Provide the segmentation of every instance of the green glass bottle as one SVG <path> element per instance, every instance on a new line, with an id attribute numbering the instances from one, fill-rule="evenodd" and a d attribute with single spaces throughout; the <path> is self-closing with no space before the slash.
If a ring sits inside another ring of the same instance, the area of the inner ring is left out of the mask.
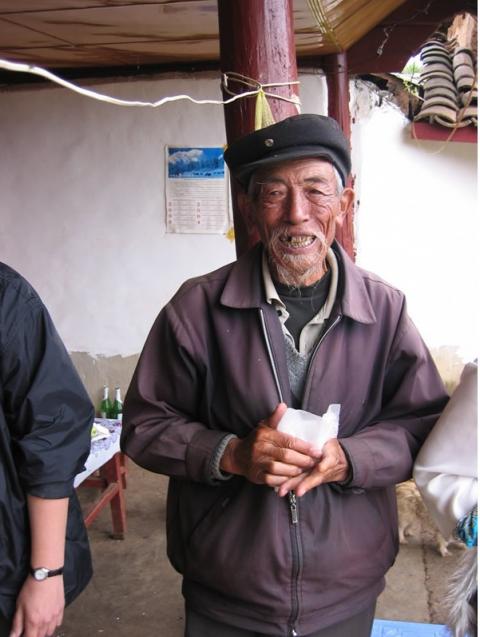
<path id="1" fill-rule="evenodd" d="M 115 392 L 113 404 L 111 414 L 111 418 L 122 421 L 123 409 L 123 404 L 121 398 L 121 391 L 119 386 L 115 387 Z"/>
<path id="2" fill-rule="evenodd" d="M 99 414 L 101 418 L 111 418 L 112 409 L 113 407 L 112 403 L 109 397 L 109 388 L 106 384 L 103 389 L 103 397 L 101 403 L 100 402 Z"/>

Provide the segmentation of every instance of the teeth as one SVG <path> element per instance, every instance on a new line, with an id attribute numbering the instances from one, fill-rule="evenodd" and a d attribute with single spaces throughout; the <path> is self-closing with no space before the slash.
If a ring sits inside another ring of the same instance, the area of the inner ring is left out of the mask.
<path id="1" fill-rule="evenodd" d="M 297 248 L 305 247 L 312 244 L 315 239 L 315 237 L 311 235 L 307 235 L 303 236 L 289 236 L 281 239 L 285 243 L 286 243 L 292 247 Z"/>

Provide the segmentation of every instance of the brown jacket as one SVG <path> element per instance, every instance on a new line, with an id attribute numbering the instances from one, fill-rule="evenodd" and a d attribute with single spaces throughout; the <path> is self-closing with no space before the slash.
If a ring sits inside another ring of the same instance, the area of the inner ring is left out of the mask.
<path id="1" fill-rule="evenodd" d="M 183 593 L 191 606 L 223 622 L 271 635 L 304 635 L 358 613 L 374 601 L 384 586 L 384 574 L 393 563 L 398 547 L 394 484 L 410 478 L 415 454 L 447 401 L 443 386 L 424 343 L 406 313 L 404 295 L 375 276 L 360 269 L 335 245 L 341 273 L 337 303 L 325 332 L 313 356 L 308 374 L 302 408 L 322 415 L 331 403 L 341 403 L 339 436 L 352 464 L 353 478 L 349 489 L 330 484 L 315 488 L 298 501 L 294 512 L 288 498 L 279 498 L 270 487 L 255 485 L 239 477 L 217 484 L 211 477 L 212 454 L 228 431 L 242 437 L 272 412 L 280 400 L 291 402 L 283 334 L 275 310 L 266 303 L 261 276 L 261 249 L 259 245 L 237 261 L 212 273 L 186 282 L 158 316 L 146 343 L 125 400 L 122 449 L 143 467 L 170 476 L 167 518 L 168 555 L 174 567 L 184 575 Z"/>

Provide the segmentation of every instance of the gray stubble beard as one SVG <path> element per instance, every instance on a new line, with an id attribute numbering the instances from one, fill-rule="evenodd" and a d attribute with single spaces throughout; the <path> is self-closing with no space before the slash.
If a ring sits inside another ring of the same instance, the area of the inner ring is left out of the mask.
<path id="1" fill-rule="evenodd" d="M 306 286 L 309 279 L 318 272 L 318 280 L 322 277 L 326 270 L 324 265 L 327 252 L 329 247 L 324 236 L 315 235 L 322 245 L 324 256 L 320 263 L 320 256 L 318 261 L 311 265 L 306 264 L 302 267 L 301 260 L 310 261 L 299 255 L 284 254 L 281 256 L 282 262 L 273 259 L 272 254 L 279 255 L 275 248 L 275 244 L 280 242 L 280 238 L 285 232 L 285 228 L 278 228 L 272 233 L 266 246 L 270 269 L 275 279 L 281 283 L 290 287 L 298 288 Z"/>

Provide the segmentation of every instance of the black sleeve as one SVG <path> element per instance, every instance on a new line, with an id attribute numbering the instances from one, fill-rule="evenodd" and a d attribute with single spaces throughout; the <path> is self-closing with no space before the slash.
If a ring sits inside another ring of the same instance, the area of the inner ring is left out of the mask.
<path id="1" fill-rule="evenodd" d="M 3 297 L 2 317 L 7 317 L 9 329 L 3 332 L 9 337 L 2 340 L 0 351 L 0 369 L 3 394 L 3 407 L 12 442 L 12 451 L 18 475 L 23 487 L 28 494 L 44 498 L 66 498 L 72 493 L 74 476 L 82 470 L 90 448 L 90 431 L 94 416 L 94 410 L 82 383 L 45 307 L 38 296 L 23 297 L 17 294 Z"/>

